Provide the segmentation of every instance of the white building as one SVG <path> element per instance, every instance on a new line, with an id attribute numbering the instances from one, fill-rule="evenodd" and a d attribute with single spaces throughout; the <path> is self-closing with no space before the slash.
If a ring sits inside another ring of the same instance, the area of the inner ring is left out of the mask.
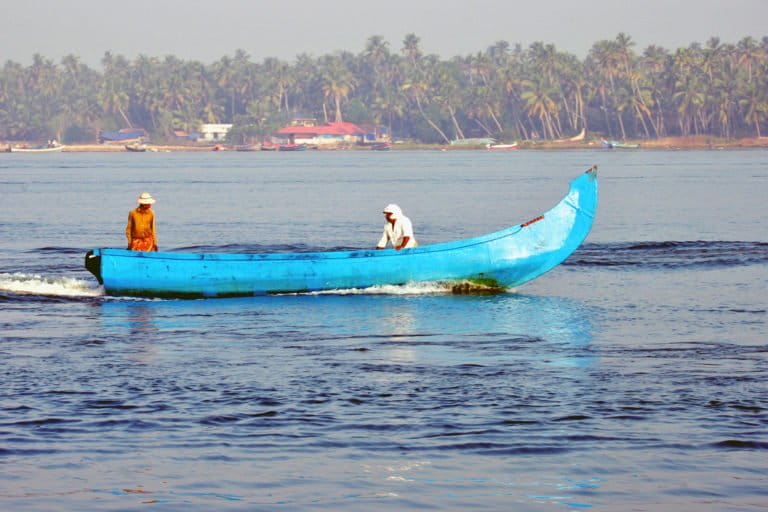
<path id="1" fill-rule="evenodd" d="M 224 140 L 227 134 L 233 125 L 231 124 L 202 124 L 200 131 L 201 135 L 200 140 L 214 142 L 220 142 Z"/>

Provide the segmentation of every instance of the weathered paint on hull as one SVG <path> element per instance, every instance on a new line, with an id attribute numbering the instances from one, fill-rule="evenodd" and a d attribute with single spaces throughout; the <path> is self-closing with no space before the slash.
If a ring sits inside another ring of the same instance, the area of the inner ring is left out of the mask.
<path id="1" fill-rule="evenodd" d="M 581 244 L 590 231 L 596 210 L 598 193 L 595 167 L 572 181 L 568 194 L 550 211 L 527 222 L 481 237 L 402 250 L 367 250 L 309 253 L 259 254 L 202 254 L 159 252 L 136 252 L 120 249 L 96 249 L 86 254 L 86 265 L 103 283 L 107 294 L 158 297 L 219 297 L 358 288 L 382 285 L 437 281 L 477 281 L 505 288 L 515 287 L 539 276 L 561 263 Z"/>

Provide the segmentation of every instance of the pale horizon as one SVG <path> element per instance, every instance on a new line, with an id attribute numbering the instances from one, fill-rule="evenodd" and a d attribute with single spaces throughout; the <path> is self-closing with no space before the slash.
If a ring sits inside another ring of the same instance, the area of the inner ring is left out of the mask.
<path id="1" fill-rule="evenodd" d="M 482 52 L 500 40 L 526 48 L 536 41 L 553 44 L 560 50 L 584 58 L 595 41 L 614 38 L 622 32 L 630 36 L 638 54 L 651 44 L 671 50 L 719 37 L 722 42 L 735 44 L 746 36 L 761 40 L 768 32 L 763 21 L 768 19 L 768 0 L 733 0 L 727 3 L 711 0 L 684 0 L 676 2 L 649 0 L 641 4 L 624 2 L 545 0 L 531 8 L 529 2 L 489 0 L 448 4 L 445 0 L 391 0 L 385 4 L 365 4 L 349 0 L 337 0 L 325 6 L 309 0 L 294 0 L 287 9 L 266 1 L 224 0 L 214 4 L 197 0 L 134 0 L 127 9 L 115 9 L 113 5 L 93 0 L 72 0 L 61 10 L 42 0 L 29 0 L 5 10 L 0 22 L 0 59 L 28 65 L 35 53 L 59 63 L 63 56 L 74 55 L 97 70 L 106 51 L 132 60 L 141 54 L 161 58 L 168 55 L 209 64 L 242 48 L 254 62 L 273 57 L 292 62 L 300 54 L 319 56 L 343 51 L 362 52 L 369 37 L 382 36 L 392 53 L 400 53 L 404 37 L 411 32 L 420 38 L 422 51 L 445 58 Z"/>

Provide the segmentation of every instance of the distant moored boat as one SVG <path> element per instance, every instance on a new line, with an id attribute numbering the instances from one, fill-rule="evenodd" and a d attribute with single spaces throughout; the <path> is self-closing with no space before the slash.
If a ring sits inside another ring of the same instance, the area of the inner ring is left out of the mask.
<path id="1" fill-rule="evenodd" d="M 486 146 L 488 150 L 514 150 L 518 149 L 518 147 L 517 142 L 514 142 L 510 144 L 489 144 Z"/>
<path id="2" fill-rule="evenodd" d="M 613 140 L 609 141 L 603 138 L 601 140 L 601 144 L 605 147 L 609 149 L 635 149 L 640 147 L 640 144 L 634 144 L 624 143 L 617 141 Z"/>
<path id="3" fill-rule="evenodd" d="M 41 145 L 29 147 L 22 146 L 20 147 L 10 146 L 10 152 L 19 153 L 42 153 L 59 152 L 63 151 L 65 146 L 56 144 L 54 145 Z"/>
<path id="4" fill-rule="evenodd" d="M 236 151 L 245 152 L 249 152 L 258 151 L 262 148 L 258 145 L 250 144 L 248 145 L 239 145 L 235 147 Z"/>
<path id="5" fill-rule="evenodd" d="M 308 149 L 308 146 L 305 144 L 282 144 L 278 146 L 278 151 L 304 151 Z"/>

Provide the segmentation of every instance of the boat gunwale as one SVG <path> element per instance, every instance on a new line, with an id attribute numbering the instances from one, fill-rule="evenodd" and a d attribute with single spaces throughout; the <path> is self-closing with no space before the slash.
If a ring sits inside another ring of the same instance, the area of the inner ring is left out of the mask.
<path id="1" fill-rule="evenodd" d="M 295 252 L 285 253 L 268 253 L 264 252 L 244 253 L 198 253 L 176 252 L 144 252 L 113 248 L 98 249 L 103 255 L 107 250 L 110 257 L 143 257 L 155 259 L 184 260 L 229 261 L 288 261 L 303 260 L 375 258 L 410 255 L 427 254 L 459 250 L 485 244 L 491 242 L 517 234 L 523 228 L 521 223 L 499 231 L 473 238 L 439 243 L 399 250 L 391 249 L 378 250 L 374 249 L 357 249 L 349 251 L 322 251 L 299 253 Z"/>

